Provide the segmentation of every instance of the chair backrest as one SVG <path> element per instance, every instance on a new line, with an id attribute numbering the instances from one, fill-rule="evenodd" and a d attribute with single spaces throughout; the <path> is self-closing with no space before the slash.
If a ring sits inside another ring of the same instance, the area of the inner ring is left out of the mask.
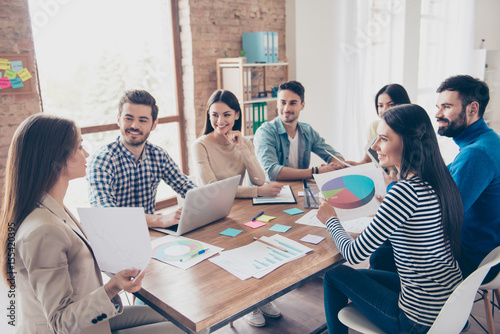
<path id="1" fill-rule="evenodd" d="M 481 265 L 460 284 L 449 297 L 429 331 L 428 334 L 453 334 L 460 333 L 466 323 L 472 307 L 476 293 L 484 278 L 487 274 L 490 268 L 500 262 L 500 246 L 489 253 L 482 262 Z"/>
<path id="2" fill-rule="evenodd" d="M 500 289 L 500 271 L 497 275 L 497 276 L 487 283 L 481 285 L 480 288 L 480 289 L 485 290 L 493 290 Z M 482 266 L 484 262 L 485 263 L 486 263 L 487 257 L 481 262 L 482 263 L 478 266 Z"/>

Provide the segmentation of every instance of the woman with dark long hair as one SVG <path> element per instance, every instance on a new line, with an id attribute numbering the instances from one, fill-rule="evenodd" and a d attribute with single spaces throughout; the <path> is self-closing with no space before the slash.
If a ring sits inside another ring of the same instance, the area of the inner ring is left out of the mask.
<path id="1" fill-rule="evenodd" d="M 390 108 L 399 105 L 406 104 L 410 104 L 411 102 L 407 92 L 404 87 L 398 84 L 389 84 L 384 86 L 379 90 L 375 96 L 375 109 L 378 117 L 382 117 L 383 113 Z M 370 142 L 376 135 L 377 128 L 380 121 L 380 119 L 377 119 L 370 124 L 367 133 L 367 137 Z M 364 158 L 359 164 L 372 162 L 369 156 L 365 154 Z"/>
<path id="2" fill-rule="evenodd" d="M 241 183 L 247 173 L 250 185 L 239 185 L 236 198 L 274 197 L 281 191 L 282 185 L 277 182 L 265 182 L 265 173 L 256 158 L 252 142 L 241 134 L 241 109 L 237 98 L 232 92 L 225 90 L 217 90 L 212 94 L 207 103 L 205 122 L 205 127 L 200 137 L 193 143 L 192 150 L 195 163 L 195 168 L 198 184 L 204 185 L 238 175 L 242 176 Z M 245 321 L 253 326 L 260 327 L 265 325 L 264 315 L 271 317 L 278 317 L 282 314 L 273 303 L 269 303 L 244 316 Z"/>
<path id="3" fill-rule="evenodd" d="M 391 241 L 398 273 L 376 270 L 356 270 L 347 266 L 340 266 L 327 273 L 324 280 L 325 308 L 329 333 L 347 333 L 347 329 L 337 318 L 338 311 L 347 304 L 348 298 L 372 321 L 386 333 L 426 333 L 434 321 L 446 300 L 462 280 L 460 269 L 456 260 L 460 251 L 460 234 L 463 216 L 463 210 L 460 194 L 440 154 L 436 135 L 426 111 L 417 105 L 402 105 L 386 110 L 377 129 L 377 139 L 371 148 L 377 152 L 381 167 L 395 166 L 400 173 L 401 179 L 390 188 L 373 220 L 361 235 L 355 240 L 344 231 L 333 207 L 326 202 L 321 203 L 317 216 L 326 225 L 343 256 L 350 263 L 359 263 L 365 259 L 387 240 Z"/>
<path id="4" fill-rule="evenodd" d="M 205 125 L 202 135 L 193 144 L 193 154 L 197 181 L 202 185 L 211 183 L 238 175 L 242 175 L 242 182 L 247 171 L 251 185 L 240 185 L 236 193 L 236 198 L 251 198 L 260 196 L 267 197 L 274 197 L 280 192 L 282 185 L 276 182 L 265 183 L 265 175 L 256 158 L 252 142 L 241 134 L 241 109 L 237 98 L 232 92 L 225 90 L 217 90 L 212 94 L 207 103 Z"/>
<path id="5" fill-rule="evenodd" d="M 16 291 L 18 320 L 16 324 L 16 333 L 109 333 L 118 329 L 122 333 L 129 333 L 128 328 L 140 328 L 141 333 L 156 333 L 160 331 L 171 333 L 180 333 L 177 328 L 147 306 L 123 307 L 118 293 L 122 291 L 135 292 L 140 289 L 144 273 L 139 276 L 139 270 L 124 270 L 116 274 L 104 286 L 99 268 L 83 229 L 75 218 L 65 207 L 63 202 L 70 180 L 85 176 L 87 152 L 82 148 L 80 131 L 72 121 L 53 116 L 38 114 L 25 119 L 15 132 L 10 148 L 7 162 L 4 197 L 0 222 L 0 253 L 2 273 L 8 285 Z"/>

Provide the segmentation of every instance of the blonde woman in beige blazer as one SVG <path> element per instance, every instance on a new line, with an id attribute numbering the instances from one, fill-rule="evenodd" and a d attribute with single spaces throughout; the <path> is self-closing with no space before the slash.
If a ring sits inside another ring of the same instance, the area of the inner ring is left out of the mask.
<path id="1" fill-rule="evenodd" d="M 11 287 L 15 284 L 17 303 L 16 333 L 128 333 L 182 333 L 177 328 L 147 306 L 137 306 L 123 307 L 118 293 L 122 291 L 135 292 L 140 290 L 143 274 L 134 280 L 140 270 L 124 270 L 116 274 L 104 286 L 99 268 L 82 227 L 64 206 L 63 201 L 69 181 L 85 175 L 87 153 L 81 146 L 81 137 L 78 129 L 72 121 L 40 114 L 30 117 L 21 124 L 15 133 L 9 152 L 6 175 L 5 194 L 0 221 L 0 253 L 4 278 Z"/>

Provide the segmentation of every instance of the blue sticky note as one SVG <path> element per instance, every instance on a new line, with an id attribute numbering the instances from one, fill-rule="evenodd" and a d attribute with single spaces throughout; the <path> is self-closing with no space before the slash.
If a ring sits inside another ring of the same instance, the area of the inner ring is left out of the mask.
<path id="1" fill-rule="evenodd" d="M 293 209 L 282 210 L 286 213 L 290 215 L 294 215 L 302 213 L 304 213 L 304 211 L 300 209 L 296 208 L 291 208 Z"/>
<path id="2" fill-rule="evenodd" d="M 21 79 L 20 78 L 16 78 L 14 79 L 10 79 L 11 84 L 12 88 L 20 88 L 24 86 L 24 85 Z"/>
<path id="3" fill-rule="evenodd" d="M 220 235 L 224 235 L 227 236 L 234 237 L 244 231 L 236 229 L 230 228 L 227 229 L 219 233 Z"/>
<path id="4" fill-rule="evenodd" d="M 23 66 L 22 61 L 11 61 L 11 69 L 17 72 L 21 71 L 23 68 Z"/>
<path id="5" fill-rule="evenodd" d="M 275 224 L 268 230 L 273 231 L 284 233 L 288 231 L 291 227 L 291 226 L 282 225 L 280 224 Z"/>

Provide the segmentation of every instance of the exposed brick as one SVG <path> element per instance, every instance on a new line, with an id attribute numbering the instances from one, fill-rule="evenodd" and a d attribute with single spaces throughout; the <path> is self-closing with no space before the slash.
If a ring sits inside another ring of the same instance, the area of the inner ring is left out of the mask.
<path id="1" fill-rule="evenodd" d="M 27 52 L 31 54 L 34 60 L 34 49 L 33 38 L 31 32 L 31 28 L 28 4 L 27 0 L 0 0 L 1 15 L 0 26 L 0 52 L 10 53 L 23 52 Z M 4 170 L 6 163 L 8 149 L 13 135 L 17 127 L 23 120 L 31 115 L 41 111 L 40 104 L 40 99 L 37 91 L 33 94 L 29 94 L 25 95 L 0 93 L 0 183 L 0 191 L 3 192 L 4 176 Z M 38 87 L 38 78 L 35 72 L 33 76 L 34 83 L 34 87 Z M 34 61 L 30 66 L 35 68 Z"/>

